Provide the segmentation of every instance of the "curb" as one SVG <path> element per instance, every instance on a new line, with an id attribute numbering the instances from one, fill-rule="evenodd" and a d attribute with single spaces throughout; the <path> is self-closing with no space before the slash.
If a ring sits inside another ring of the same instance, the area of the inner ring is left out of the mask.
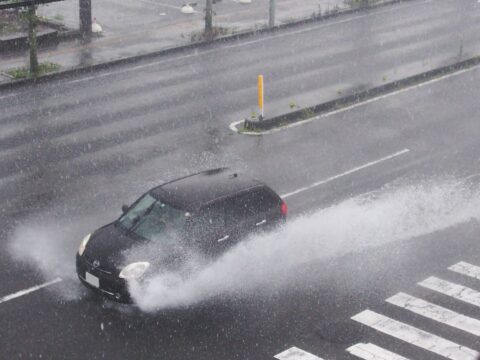
<path id="1" fill-rule="evenodd" d="M 5 37 L 0 40 L 0 49 L 7 51 L 15 51 L 28 49 L 28 34 L 19 35 L 10 37 Z M 48 29 L 37 33 L 37 43 L 39 48 L 50 45 L 54 44 L 58 44 L 59 34 L 58 30 L 54 29 Z"/>
<path id="2" fill-rule="evenodd" d="M 465 60 L 440 67 L 399 80 L 375 87 L 350 95 L 332 100 L 326 102 L 260 121 L 245 119 L 243 120 L 243 128 L 247 131 L 242 133 L 249 135 L 256 134 L 267 131 L 307 120 L 323 114 L 360 103 L 376 97 L 426 82 L 435 78 L 443 76 L 480 65 L 480 56 L 476 56 Z M 231 125 L 235 126 L 237 132 L 241 132 L 239 126 L 242 122 L 237 122 Z"/>
<path id="3" fill-rule="evenodd" d="M 216 39 L 167 48 L 151 52 L 113 60 L 95 64 L 70 68 L 57 72 L 40 76 L 36 78 L 29 78 L 0 83 L 0 89 L 11 89 L 30 84 L 41 83 L 52 80 L 59 79 L 71 75 L 93 72 L 94 71 L 104 69 L 118 65 L 126 64 L 146 59 L 154 58 L 182 52 L 193 49 L 197 49 L 205 46 L 247 38 L 262 34 L 273 33 L 280 30 L 287 29 L 315 22 L 328 20 L 334 18 L 355 13 L 368 11 L 398 3 L 412 1 L 414 0 L 391 0 L 366 6 L 342 10 L 324 15 L 318 16 L 313 16 L 282 24 L 276 25 L 272 28 L 267 27 L 259 29 L 241 31 L 237 33 L 216 38 Z M 71 31 L 64 37 L 69 37 L 74 38 L 78 35 L 76 31 Z"/>

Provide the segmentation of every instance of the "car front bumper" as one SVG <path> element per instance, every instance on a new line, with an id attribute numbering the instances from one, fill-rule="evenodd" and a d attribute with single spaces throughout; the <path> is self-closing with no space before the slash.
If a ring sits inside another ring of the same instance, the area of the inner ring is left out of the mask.
<path id="1" fill-rule="evenodd" d="M 77 252 L 76 259 L 76 269 L 79 280 L 88 288 L 99 294 L 117 302 L 126 303 L 132 303 L 131 297 L 128 291 L 128 286 L 125 280 L 118 277 L 117 271 L 110 271 L 110 269 L 104 269 L 93 266 L 85 256 L 80 256 Z M 98 279 L 98 283 L 94 283 L 87 281 L 87 273 Z"/>

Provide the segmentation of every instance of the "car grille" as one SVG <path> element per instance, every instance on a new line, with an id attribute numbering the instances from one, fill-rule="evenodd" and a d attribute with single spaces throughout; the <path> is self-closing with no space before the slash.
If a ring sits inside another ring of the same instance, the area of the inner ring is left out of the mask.
<path id="1" fill-rule="evenodd" d="M 90 268 L 100 272 L 106 274 L 110 275 L 113 274 L 113 271 L 105 269 L 105 268 L 100 265 L 101 266 L 95 266 L 94 263 L 95 260 L 93 260 L 87 257 L 85 257 L 85 261 L 86 263 Z"/>
<path id="2" fill-rule="evenodd" d="M 129 302 L 131 301 L 126 282 L 122 279 L 118 277 L 117 271 L 113 269 L 107 269 L 93 266 L 93 259 L 85 256 L 77 256 L 76 264 L 78 276 L 86 286 L 97 292 L 104 294 L 116 301 L 125 302 Z M 87 272 L 99 278 L 99 287 L 95 287 L 86 282 L 85 275 Z"/>

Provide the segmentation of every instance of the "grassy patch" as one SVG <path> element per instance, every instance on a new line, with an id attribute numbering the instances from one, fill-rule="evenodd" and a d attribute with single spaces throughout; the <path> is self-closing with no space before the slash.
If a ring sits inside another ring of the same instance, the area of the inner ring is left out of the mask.
<path id="1" fill-rule="evenodd" d="M 3 36 L 18 32 L 20 30 L 19 27 L 18 27 L 11 23 L 5 22 L 0 22 L 0 36 Z"/>
<path id="2" fill-rule="evenodd" d="M 21 67 L 19 68 L 10 69 L 5 72 L 14 79 L 20 79 L 33 77 L 33 74 L 30 73 L 30 71 L 29 67 Z M 37 76 L 41 76 L 46 74 L 49 73 L 57 71 L 61 68 L 61 66 L 57 64 L 46 62 L 47 63 L 43 63 L 39 64 L 39 70 Z"/>
<path id="3" fill-rule="evenodd" d="M 58 14 L 58 13 L 53 16 L 37 16 L 37 17 L 40 21 L 47 22 L 63 23 L 64 19 L 64 17 L 62 14 Z"/>
<path id="4" fill-rule="evenodd" d="M 237 128 L 238 132 L 238 133 L 243 134 L 259 134 L 263 132 L 263 130 L 257 129 L 247 129 L 242 125 Z"/>
<path id="5" fill-rule="evenodd" d="M 232 27 L 232 28 L 216 26 L 215 25 L 210 33 L 206 33 L 204 30 L 191 32 L 190 35 L 190 41 L 193 42 L 199 42 L 208 40 L 212 40 L 216 38 L 221 36 L 232 35 L 237 31 L 237 29 Z M 181 36 L 184 37 L 183 33 Z"/>
<path id="6" fill-rule="evenodd" d="M 370 5 L 375 4 L 381 1 L 382 0 L 346 0 L 345 2 L 346 4 L 351 6 L 354 7 L 369 6 Z"/>
<path id="7" fill-rule="evenodd" d="M 301 107 L 293 101 L 290 101 L 289 104 L 289 108 L 292 109 L 298 109 Z"/>
<path id="8" fill-rule="evenodd" d="M 316 115 L 313 109 L 311 108 L 306 108 L 301 111 L 301 119 L 305 119 L 304 120 L 314 117 Z"/>

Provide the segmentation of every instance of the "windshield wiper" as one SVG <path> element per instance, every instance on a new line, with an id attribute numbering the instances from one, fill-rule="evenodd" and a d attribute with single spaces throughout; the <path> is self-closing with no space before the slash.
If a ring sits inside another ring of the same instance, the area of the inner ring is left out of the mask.
<path id="1" fill-rule="evenodd" d="M 141 223 L 140 220 L 144 219 L 153 209 L 156 203 L 157 202 L 153 202 L 146 210 L 141 216 L 136 217 L 132 220 L 132 224 L 129 229 L 126 230 L 129 232 L 133 232 L 136 227 Z"/>

